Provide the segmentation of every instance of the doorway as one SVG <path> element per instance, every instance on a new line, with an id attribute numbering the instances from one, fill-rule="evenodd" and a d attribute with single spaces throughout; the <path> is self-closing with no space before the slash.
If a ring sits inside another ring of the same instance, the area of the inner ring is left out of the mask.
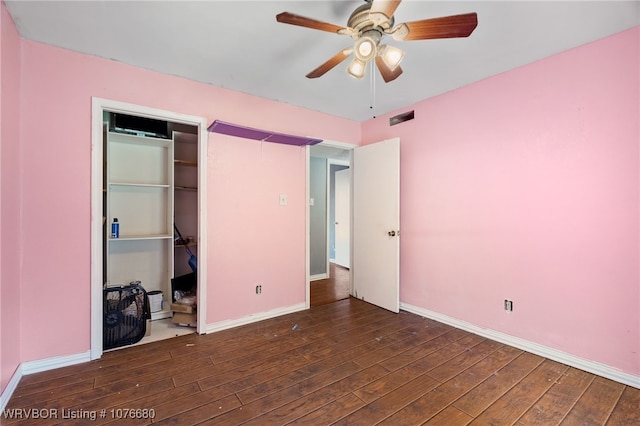
<path id="1" fill-rule="evenodd" d="M 106 146 L 104 117 L 110 114 L 117 114 L 166 122 L 171 130 L 188 136 L 192 146 L 183 146 L 192 151 L 195 158 L 194 162 L 201 165 L 192 178 L 197 189 L 193 198 L 196 205 L 191 212 L 190 227 L 189 234 L 194 234 L 193 239 L 197 244 L 198 256 L 202 259 L 206 259 L 207 248 L 206 239 L 206 164 L 207 140 L 206 119 L 152 108 L 97 98 L 92 98 L 92 168 L 91 197 L 92 201 L 91 238 L 91 359 L 100 358 L 103 352 L 103 291 L 105 283 L 110 280 L 106 278 L 105 256 L 107 252 L 105 226 L 110 225 L 113 214 L 106 214 L 108 207 L 105 186 L 105 164 L 108 146 Z M 147 246 L 152 247 L 168 246 L 166 257 L 170 257 L 168 272 L 171 278 L 179 270 L 173 268 L 174 260 L 174 233 L 170 225 L 163 226 L 162 235 L 147 236 L 139 240 L 135 238 L 121 238 L 115 244 L 115 252 L 123 252 L 132 246 L 145 244 L 149 241 L 156 239 L 165 243 L 149 242 Z M 173 153 L 173 144 L 161 142 L 157 146 L 169 146 L 170 157 L 167 161 L 171 176 L 170 184 L 148 184 L 112 183 L 122 193 L 127 193 L 130 189 L 137 190 L 145 186 L 159 192 L 168 191 L 163 200 L 168 197 L 169 201 L 174 200 L 174 191 L 183 190 L 174 186 L 173 181 L 174 158 Z M 206 263 L 201 262 L 197 269 L 197 322 L 196 332 L 202 333 L 205 328 L 207 278 L 206 271 Z M 170 210 L 166 219 L 168 224 L 173 224 L 173 202 L 169 202 Z M 172 300 L 171 284 L 165 283 L 169 289 L 164 297 L 165 303 Z M 135 141 L 133 145 L 143 147 Z M 162 328 L 158 328 L 158 332 L 162 333 Z"/>
<path id="2" fill-rule="evenodd" d="M 349 297 L 351 293 L 350 255 L 351 239 L 350 224 L 351 184 L 350 175 L 351 145 L 327 142 L 310 147 L 309 176 L 309 288 L 308 305 L 315 306 L 330 303 Z"/>

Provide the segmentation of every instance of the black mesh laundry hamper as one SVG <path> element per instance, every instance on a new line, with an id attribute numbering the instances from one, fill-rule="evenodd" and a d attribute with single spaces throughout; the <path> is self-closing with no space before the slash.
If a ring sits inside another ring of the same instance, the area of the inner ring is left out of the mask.
<path id="1" fill-rule="evenodd" d="M 147 294 L 144 288 L 138 284 L 131 284 L 126 286 L 105 288 L 103 298 L 103 349 L 105 350 L 132 344 L 138 342 L 145 336 L 147 323 L 147 319 L 150 319 L 150 309 Z"/>

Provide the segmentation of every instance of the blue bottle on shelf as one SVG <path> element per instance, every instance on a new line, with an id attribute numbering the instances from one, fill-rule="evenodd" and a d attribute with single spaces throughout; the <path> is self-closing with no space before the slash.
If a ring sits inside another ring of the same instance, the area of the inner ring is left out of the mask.
<path id="1" fill-rule="evenodd" d="M 111 238 L 119 238 L 119 223 L 117 218 L 114 218 L 111 227 Z"/>

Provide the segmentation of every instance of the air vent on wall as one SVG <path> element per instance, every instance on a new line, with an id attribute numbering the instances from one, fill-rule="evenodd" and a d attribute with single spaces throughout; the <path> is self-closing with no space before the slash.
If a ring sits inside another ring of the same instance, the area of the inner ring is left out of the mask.
<path id="1" fill-rule="evenodd" d="M 285 144 L 298 146 L 313 145 L 322 142 L 322 139 L 290 135 L 262 130 L 225 122 L 216 119 L 207 129 L 211 132 L 250 139 Z"/>
<path id="2" fill-rule="evenodd" d="M 414 119 L 414 110 L 407 112 L 391 117 L 389 121 L 391 126 Z"/>

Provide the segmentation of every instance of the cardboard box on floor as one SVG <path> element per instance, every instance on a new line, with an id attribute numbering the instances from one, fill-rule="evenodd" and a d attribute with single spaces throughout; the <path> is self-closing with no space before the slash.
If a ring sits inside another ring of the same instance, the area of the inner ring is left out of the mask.
<path id="1" fill-rule="evenodd" d="M 195 313 L 190 314 L 178 312 L 174 312 L 173 316 L 172 321 L 174 324 L 191 326 L 195 326 L 197 322 L 197 317 Z"/>
<path id="2" fill-rule="evenodd" d="M 179 303 L 172 303 L 171 305 L 171 309 L 174 313 L 178 312 L 179 313 L 183 313 L 190 314 L 195 313 L 195 307 L 192 305 L 185 304 Z"/>
<path id="3" fill-rule="evenodd" d="M 171 303 L 171 309 L 173 312 L 172 323 L 180 325 L 188 325 L 195 326 L 197 322 L 196 309 L 194 306 L 185 304 L 177 303 Z"/>

